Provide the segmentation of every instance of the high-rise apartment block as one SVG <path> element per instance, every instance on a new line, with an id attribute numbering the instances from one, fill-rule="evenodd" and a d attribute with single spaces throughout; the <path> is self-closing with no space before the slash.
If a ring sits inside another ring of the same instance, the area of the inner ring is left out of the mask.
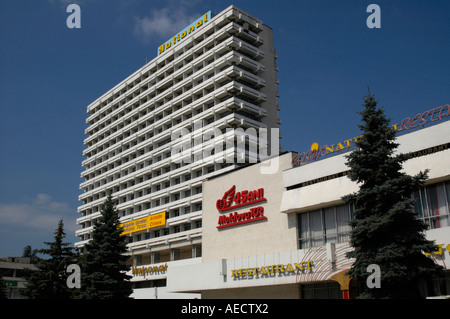
<path id="1" fill-rule="evenodd" d="M 240 152 L 233 142 L 230 147 L 216 148 L 218 140 L 243 139 L 245 135 L 239 135 L 233 129 L 279 128 L 276 54 L 273 44 L 272 30 L 258 19 L 234 6 L 230 6 L 218 14 L 206 13 L 186 28 L 155 49 L 157 56 L 86 107 L 88 113 L 83 166 L 80 201 L 78 224 L 82 227 L 75 233 L 81 240 L 74 245 L 81 249 L 90 239 L 95 221 L 99 219 L 101 207 L 106 197 L 111 194 L 126 232 L 128 243 L 129 264 L 133 266 L 135 288 L 165 287 L 165 270 L 173 263 L 187 262 L 201 256 L 202 236 L 202 205 L 202 182 L 244 164 L 255 156 L 251 151 Z M 222 136 L 204 134 L 212 130 L 221 132 Z M 178 152 L 181 141 L 184 145 L 183 152 Z M 270 137 L 267 141 L 270 150 Z"/>

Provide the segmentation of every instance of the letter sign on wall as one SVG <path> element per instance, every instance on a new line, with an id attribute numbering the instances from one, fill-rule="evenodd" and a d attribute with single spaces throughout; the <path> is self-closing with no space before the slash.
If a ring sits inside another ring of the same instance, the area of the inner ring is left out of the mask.
<path id="1" fill-rule="evenodd" d="M 236 193 L 236 188 L 234 184 L 229 190 L 224 193 L 223 197 L 216 202 L 216 207 L 220 213 L 260 202 L 267 200 L 264 196 L 264 187 L 253 191 L 245 190 Z M 241 213 L 236 212 L 225 215 L 220 215 L 217 228 L 219 229 L 237 225 L 267 219 L 267 218 L 264 214 L 264 208 L 260 206 L 249 208 L 248 211 Z"/>

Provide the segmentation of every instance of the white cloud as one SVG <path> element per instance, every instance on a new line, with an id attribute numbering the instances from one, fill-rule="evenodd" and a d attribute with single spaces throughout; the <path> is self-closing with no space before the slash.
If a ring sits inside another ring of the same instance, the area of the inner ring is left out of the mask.
<path id="1" fill-rule="evenodd" d="M 75 222 L 76 218 L 76 212 L 66 203 L 54 201 L 48 194 L 37 194 L 35 199 L 30 203 L 16 203 L 8 204 L 0 203 L 0 223 L 2 227 L 6 226 L 11 229 L 23 230 L 25 228 L 40 231 L 53 231 L 57 228 L 59 220 L 63 218 L 64 224 L 64 229 L 66 234 L 74 232 L 78 227 Z"/>
<path id="2" fill-rule="evenodd" d="M 152 37 L 157 37 L 159 41 L 164 41 L 187 26 L 200 16 L 200 14 L 196 14 L 190 15 L 181 9 L 165 8 L 158 10 L 152 10 L 149 16 L 142 17 L 135 17 L 134 33 L 146 44 Z"/>
<path id="3" fill-rule="evenodd" d="M 80 5 L 82 1 L 84 4 L 84 1 L 80 0 L 48 0 L 49 3 L 54 5 L 55 4 L 59 4 L 66 7 L 71 4 L 76 4 Z"/>
<path id="4" fill-rule="evenodd" d="M 48 2 L 52 5 L 58 5 L 62 7 L 60 8 L 66 9 L 68 5 L 72 4 L 76 4 L 80 5 L 80 1 L 78 0 L 48 0 Z"/>

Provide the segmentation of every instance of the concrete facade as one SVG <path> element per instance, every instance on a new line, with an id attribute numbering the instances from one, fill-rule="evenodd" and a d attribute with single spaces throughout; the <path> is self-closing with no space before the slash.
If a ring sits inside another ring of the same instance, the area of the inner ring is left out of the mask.
<path id="1" fill-rule="evenodd" d="M 183 267 L 174 267 L 169 270 L 168 290 L 172 291 L 201 293 L 203 298 L 352 298 L 351 280 L 345 274 L 354 261 L 344 256 L 352 248 L 349 243 L 349 227 L 347 223 L 353 211 L 340 198 L 358 190 L 358 186 L 342 174 L 348 171 L 344 153 L 296 167 L 290 161 L 295 157 L 295 153 L 285 153 L 279 157 L 280 169 L 275 175 L 261 174 L 259 169 L 266 163 L 260 163 L 219 176 L 204 182 L 204 201 L 203 258 L 202 263 Z M 446 269 L 444 276 L 431 283 L 436 294 L 450 295 L 450 165 L 450 120 L 398 136 L 399 152 L 413 154 L 404 164 L 405 172 L 412 175 L 429 168 L 429 178 L 423 188 L 414 195 L 421 207 L 417 213 L 431 228 L 425 232 L 428 239 L 436 241 L 441 249 L 428 256 Z M 237 207 L 226 211 L 220 211 L 218 202 L 233 184 L 236 191 L 264 189 L 265 201 Z M 266 219 L 241 224 L 221 229 L 217 229 L 219 216 L 233 212 L 241 213 L 259 205 L 263 207 Z M 430 287 L 422 286 L 423 295 L 429 296 Z M 329 216 L 334 216 L 335 224 L 330 223 Z"/>
<path id="2" fill-rule="evenodd" d="M 245 134 L 251 131 L 260 134 L 261 129 L 269 129 L 269 137 L 264 144 L 271 149 L 270 129 L 279 127 L 276 55 L 272 29 L 253 16 L 234 6 L 230 6 L 218 14 L 208 12 L 194 22 L 196 28 L 188 28 L 176 35 L 160 49 L 156 57 L 86 107 L 88 113 L 83 166 L 79 212 L 76 248 L 82 249 L 91 238 L 94 222 L 100 218 L 101 207 L 107 195 L 111 193 L 122 223 L 126 224 L 159 214 L 165 214 L 164 224 L 127 234 L 129 263 L 132 267 L 149 266 L 162 263 L 170 266 L 183 260 L 189 265 L 191 259 L 202 258 L 202 181 L 257 160 L 261 152 L 250 149 Z M 136 298 L 161 296 L 168 276 L 134 276 Z M 240 141 L 244 147 L 239 149 Z"/>

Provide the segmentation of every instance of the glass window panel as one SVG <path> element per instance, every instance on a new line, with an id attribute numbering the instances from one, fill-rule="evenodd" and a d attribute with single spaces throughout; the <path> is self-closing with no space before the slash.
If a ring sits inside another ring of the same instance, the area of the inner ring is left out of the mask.
<path id="1" fill-rule="evenodd" d="M 450 207 L 450 181 L 448 182 L 446 182 L 445 185 L 446 194 L 447 208 L 449 211 Z"/>
<path id="2" fill-rule="evenodd" d="M 315 285 L 314 286 L 314 299 L 329 299 L 328 292 L 328 286 L 325 284 L 317 284 Z"/>
<path id="3" fill-rule="evenodd" d="M 335 211 L 334 207 L 330 207 L 325 209 L 324 210 L 325 226 L 326 242 L 335 242 L 337 241 L 336 232 L 337 234 L 336 223 Z"/>
<path id="4" fill-rule="evenodd" d="M 436 184 L 437 209 L 439 214 L 439 217 L 437 217 L 437 221 L 438 227 L 444 227 L 449 226 L 449 218 L 448 213 L 449 215 L 446 189 L 444 183 L 438 183 L 440 184 Z"/>
<path id="5" fill-rule="evenodd" d="M 300 248 L 308 248 L 310 247 L 309 242 L 309 234 L 308 215 L 310 213 L 304 212 L 306 213 L 302 213 L 298 214 L 298 219 L 300 232 L 299 237 L 300 235 Z"/>
<path id="6" fill-rule="evenodd" d="M 305 285 L 301 285 L 301 289 L 302 299 L 314 299 L 314 292 L 313 285 L 311 284 L 307 284 Z"/>
<path id="7" fill-rule="evenodd" d="M 355 205 L 352 203 L 348 205 L 349 211 L 349 221 L 354 219 L 355 211 Z"/>
<path id="8" fill-rule="evenodd" d="M 350 214 L 349 213 L 349 207 L 346 203 L 345 205 L 340 205 L 336 207 L 337 233 L 338 231 L 338 241 L 341 242 L 348 240 L 349 240 L 349 234 L 351 230 L 349 223 Z"/>
<path id="9" fill-rule="evenodd" d="M 446 215 L 446 205 L 443 184 L 435 185 L 437 184 L 426 187 L 426 191 L 428 206 L 428 215 L 431 219 L 430 220 L 430 224 L 431 228 L 438 228 L 442 227 L 440 215 Z M 446 223 L 446 220 L 442 220 L 442 221 Z M 446 219 L 446 216 L 443 217 Z"/>
<path id="10" fill-rule="evenodd" d="M 414 193 L 413 197 L 415 201 L 414 206 L 418 218 L 423 219 L 426 224 L 428 224 L 431 229 L 450 226 L 449 198 L 450 192 L 450 181 L 445 183 L 439 183 L 422 188 Z"/>
<path id="11" fill-rule="evenodd" d="M 443 184 L 445 198 L 444 199 L 444 203 L 447 216 L 443 217 L 442 217 L 441 221 L 442 223 L 442 227 L 450 226 L 450 182 L 445 182 L 447 183 Z"/>
<path id="12" fill-rule="evenodd" d="M 419 190 L 418 190 L 413 193 L 414 205 L 414 209 L 417 216 L 417 218 L 422 219 L 424 218 L 423 206 L 422 204 L 421 195 Z"/>
<path id="13" fill-rule="evenodd" d="M 322 225 L 322 217 L 321 210 L 317 210 L 309 213 L 309 223 L 311 235 L 312 245 L 313 247 L 317 246 L 324 245 L 324 233 Z"/>
<path id="14" fill-rule="evenodd" d="M 342 295 L 339 284 L 336 282 L 320 282 L 322 283 L 302 284 L 301 287 L 301 298 L 304 299 L 341 299 Z"/>

